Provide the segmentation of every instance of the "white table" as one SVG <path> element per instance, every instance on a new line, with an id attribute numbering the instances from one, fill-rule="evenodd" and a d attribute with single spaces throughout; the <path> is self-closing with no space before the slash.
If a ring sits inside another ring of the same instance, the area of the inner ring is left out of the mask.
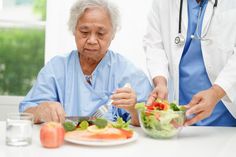
<path id="1" fill-rule="evenodd" d="M 39 136 L 39 130 L 40 126 L 35 125 L 33 135 L 33 141 L 32 145 L 24 147 L 12 147 L 5 145 L 5 122 L 0 122 L 0 157 L 74 157 L 88 157 L 92 156 L 97 157 L 128 157 L 126 156 L 135 157 L 201 157 L 236 157 L 236 127 L 187 127 L 183 128 L 179 137 L 177 138 L 165 140 L 158 140 L 152 139 L 146 136 L 141 130 L 141 128 L 133 128 L 139 135 L 138 140 L 132 143 L 127 144 L 118 146 L 106 147 L 97 147 L 85 146 L 68 143 L 67 142 L 59 148 L 53 149 L 47 149 L 42 147 L 40 143 Z"/>

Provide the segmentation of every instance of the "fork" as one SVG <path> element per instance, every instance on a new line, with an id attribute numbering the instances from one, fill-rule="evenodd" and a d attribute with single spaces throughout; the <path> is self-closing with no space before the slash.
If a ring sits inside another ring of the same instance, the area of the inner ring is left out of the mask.
<path id="1" fill-rule="evenodd" d="M 97 118 L 103 117 L 104 117 L 104 116 L 109 110 L 109 108 L 112 104 L 113 100 L 111 99 L 109 99 L 108 103 L 104 105 L 103 105 L 100 107 L 98 109 L 93 115 L 95 117 L 99 117 Z M 117 112 L 118 112 L 118 108 L 116 107 L 115 107 L 113 112 L 112 113 L 112 119 L 113 121 L 117 119 L 119 116 Z M 128 83 L 127 83 L 123 86 L 126 87 L 131 88 L 131 85 Z"/>
<path id="2" fill-rule="evenodd" d="M 113 100 L 110 99 L 107 104 L 100 106 L 97 111 L 92 115 L 95 117 L 103 117 L 109 110 L 109 106 L 111 106 L 111 105 L 113 101 Z"/>

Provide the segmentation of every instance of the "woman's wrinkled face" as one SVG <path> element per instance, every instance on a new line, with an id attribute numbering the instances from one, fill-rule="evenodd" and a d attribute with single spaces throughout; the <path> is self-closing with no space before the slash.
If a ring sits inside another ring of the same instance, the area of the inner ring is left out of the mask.
<path id="1" fill-rule="evenodd" d="M 84 13 L 78 20 L 78 21 L 75 33 L 75 39 L 77 47 L 78 50 L 81 56 L 97 61 L 99 61 L 103 58 L 107 51 L 113 38 L 111 21 L 107 11 L 102 8 L 97 7 L 93 7 L 93 8 L 86 9 Z"/>

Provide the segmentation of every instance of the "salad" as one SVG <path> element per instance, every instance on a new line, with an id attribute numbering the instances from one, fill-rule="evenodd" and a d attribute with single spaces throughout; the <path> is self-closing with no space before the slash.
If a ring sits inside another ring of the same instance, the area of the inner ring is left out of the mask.
<path id="1" fill-rule="evenodd" d="M 99 141 L 120 140 L 125 140 L 131 138 L 133 135 L 133 130 L 130 129 L 129 126 L 130 121 L 126 122 L 120 117 L 119 117 L 116 122 L 112 122 L 108 121 L 107 120 L 102 118 L 98 118 L 86 119 L 78 120 L 77 124 L 73 124 L 75 122 L 67 121 L 63 124 L 64 128 L 66 131 L 66 136 L 65 134 L 66 139 L 72 139 L 82 141 Z"/>
<path id="2" fill-rule="evenodd" d="M 158 99 L 151 104 L 152 105 L 147 105 L 144 103 L 140 103 L 136 104 L 135 108 L 139 111 L 139 119 L 141 126 L 145 133 L 154 138 L 170 138 L 178 134 L 178 133 L 181 129 L 184 123 L 185 119 L 185 113 L 186 109 L 184 106 L 180 106 L 175 103 L 170 103 L 167 101 Z"/>

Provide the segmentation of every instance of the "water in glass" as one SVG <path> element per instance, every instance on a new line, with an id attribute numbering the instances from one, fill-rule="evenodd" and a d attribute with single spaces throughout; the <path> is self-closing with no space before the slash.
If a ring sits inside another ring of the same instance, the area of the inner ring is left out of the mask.
<path id="1" fill-rule="evenodd" d="M 17 115 L 17 116 L 8 117 L 6 123 L 6 144 L 12 146 L 23 146 L 30 145 L 32 142 L 32 118 L 25 116 L 25 114 L 22 118 L 21 115 Z"/>

